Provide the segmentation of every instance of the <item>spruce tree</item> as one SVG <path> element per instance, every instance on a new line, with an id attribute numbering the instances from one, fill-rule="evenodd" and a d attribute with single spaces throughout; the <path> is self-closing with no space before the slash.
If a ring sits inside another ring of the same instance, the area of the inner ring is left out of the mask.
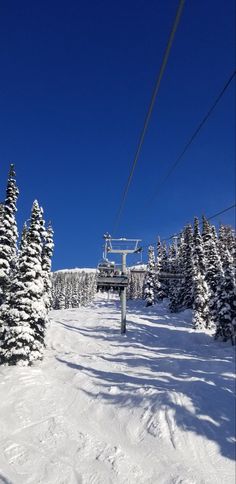
<path id="1" fill-rule="evenodd" d="M 209 295 L 210 297 L 209 290 L 207 284 L 204 279 L 204 275 L 202 273 L 198 264 L 198 260 L 193 258 L 192 263 L 193 285 L 193 325 L 194 329 L 202 329 L 208 326 L 209 316 Z"/>
<path id="2" fill-rule="evenodd" d="M 17 210 L 16 205 L 19 192 L 16 183 L 14 165 L 11 163 L 6 190 L 6 198 L 1 210 L 0 229 L 0 305 L 5 301 L 9 288 L 11 272 L 16 262 L 17 250 L 17 239 L 18 235 L 17 226 L 15 215 Z"/>
<path id="3" fill-rule="evenodd" d="M 171 312 L 176 312 L 177 310 L 178 298 L 178 286 L 179 282 L 178 279 L 174 279 L 169 281 L 169 308 Z M 172 243 L 169 249 L 169 271 L 173 274 L 179 273 L 178 272 L 178 264 L 177 249 L 174 243 Z"/>
<path id="4" fill-rule="evenodd" d="M 2 338 L 0 350 L 0 359 L 1 363 L 25 365 L 30 364 L 37 359 L 41 359 L 43 355 L 46 317 L 47 313 L 43 299 L 44 293 L 44 285 L 42 265 L 42 241 L 41 237 L 42 215 L 40 208 L 37 201 L 35 201 L 32 208 L 30 224 L 26 238 L 20 252 L 17 266 L 17 270 L 11 282 L 9 298 L 1 308 L 0 319 L 2 322 Z"/>
<path id="5" fill-rule="evenodd" d="M 219 230 L 218 246 L 221 259 L 223 267 L 224 269 L 225 263 L 225 258 L 226 250 L 228 250 L 230 255 L 233 259 L 234 265 L 236 265 L 236 244 L 235 233 L 233 229 L 229 226 L 221 224 Z"/>
<path id="6" fill-rule="evenodd" d="M 217 310 L 216 329 L 215 338 L 221 337 L 225 341 L 231 339 L 232 343 L 235 344 L 236 318 L 236 292 L 235 269 L 233 263 L 233 259 L 227 248 L 224 257 L 224 278 L 222 278 L 216 292 L 216 306 Z"/>
<path id="7" fill-rule="evenodd" d="M 155 300 L 160 301 L 161 301 L 168 296 L 168 292 L 167 285 L 166 281 L 160 281 L 159 278 L 159 273 L 162 271 L 166 271 L 167 253 L 166 246 L 162 244 L 159 237 L 158 236 L 157 247 L 156 269 L 155 286 L 154 284 L 155 296 Z"/>
<path id="8" fill-rule="evenodd" d="M 159 280 L 159 275 L 161 267 L 161 249 L 162 245 L 161 244 L 160 238 L 159 236 L 157 240 L 156 255 L 155 271 L 154 290 L 154 296 L 156 301 L 162 301 L 163 297 L 162 298 L 161 283 Z"/>
<path id="9" fill-rule="evenodd" d="M 50 222 L 46 230 L 44 230 L 43 235 L 42 261 L 42 265 L 44 284 L 44 298 L 45 306 L 48 311 L 51 309 L 52 303 L 52 288 L 51 265 L 54 246 L 53 237 L 54 232 L 53 231 L 51 223 Z"/>
<path id="10" fill-rule="evenodd" d="M 19 254 L 23 251 L 27 242 L 27 237 L 28 229 L 26 221 L 23 226 L 20 242 L 19 247 Z"/>
<path id="11" fill-rule="evenodd" d="M 191 224 L 188 224 L 185 228 L 183 232 L 184 239 L 183 242 L 183 273 L 184 277 L 182 281 L 181 302 L 182 306 L 187 309 L 193 307 L 193 267 L 192 263 L 193 253 L 193 233 Z"/>
<path id="12" fill-rule="evenodd" d="M 181 309 L 182 299 L 182 279 L 178 279 L 171 282 L 169 294 L 170 301 L 169 306 L 170 311 L 174 313 Z M 176 252 L 176 256 L 175 260 L 172 260 L 172 270 L 177 273 L 183 274 L 184 259 L 183 255 L 184 239 L 182 231 L 178 236 Z"/>
<path id="13" fill-rule="evenodd" d="M 219 254 L 218 245 L 217 241 L 215 237 L 215 233 L 207 219 L 203 215 L 203 226 L 202 237 L 203 241 L 206 264 L 206 271 L 205 280 L 208 285 L 210 293 L 209 304 L 209 311 L 210 315 L 209 322 L 210 325 L 215 325 L 217 321 L 217 291 L 222 285 L 224 276 L 222 262 Z"/>
<path id="14" fill-rule="evenodd" d="M 200 232 L 199 225 L 199 221 L 197 217 L 195 217 L 194 220 L 193 242 L 193 255 L 194 261 L 200 271 L 202 276 L 205 276 L 206 272 L 206 263 L 204 251 L 203 240 Z"/>
<path id="15" fill-rule="evenodd" d="M 168 273 L 169 271 L 169 267 L 168 252 L 166 243 L 162 244 L 161 256 L 160 267 L 160 272 Z M 167 298 L 169 295 L 169 280 L 167 279 L 163 281 L 161 281 L 161 289 L 163 294 L 163 298 Z"/>
<path id="16" fill-rule="evenodd" d="M 206 272 L 206 263 L 202 238 L 199 227 L 199 222 L 196 216 L 194 220 L 193 243 L 192 263 L 193 273 L 193 326 L 195 329 L 199 328 L 208 327 L 209 323 L 209 299 L 210 295 L 208 286 L 205 280 Z"/>
<path id="17" fill-rule="evenodd" d="M 155 300 L 154 296 L 155 276 L 155 261 L 154 248 L 153 246 L 149 246 L 148 251 L 148 259 L 147 272 L 145 280 L 144 297 L 146 302 L 146 306 L 150 306 L 154 304 Z"/>

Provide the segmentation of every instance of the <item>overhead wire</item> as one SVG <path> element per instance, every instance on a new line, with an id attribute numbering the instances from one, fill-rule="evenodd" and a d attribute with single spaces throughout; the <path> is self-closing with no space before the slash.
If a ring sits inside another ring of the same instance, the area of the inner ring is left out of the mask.
<path id="1" fill-rule="evenodd" d="M 202 128 L 209 118 L 222 97 L 233 80 L 236 74 L 236 70 L 234 70 L 234 71 L 230 76 L 224 86 L 219 93 L 214 102 L 201 121 L 190 138 L 186 145 L 170 168 L 169 170 L 158 186 L 153 196 L 149 200 L 148 205 L 155 199 L 159 192 L 162 186 L 167 180 L 173 172 L 182 159 L 188 149 L 199 133 Z"/>
<path id="2" fill-rule="evenodd" d="M 146 133 L 153 109 L 160 85 L 166 66 L 175 35 L 182 13 L 185 1 L 186 0 L 179 0 L 179 2 L 176 13 L 174 21 L 172 27 L 164 53 L 160 69 L 159 71 L 154 89 L 149 106 L 145 119 L 134 158 L 128 178 L 123 192 L 121 201 L 115 220 L 114 226 L 113 233 L 115 233 L 118 227 L 128 192 L 134 173 L 137 162 L 139 157 Z"/>
<path id="3" fill-rule="evenodd" d="M 224 209 L 223 209 L 215 214 L 211 215 L 213 216 L 205 217 L 208 219 L 206 220 L 211 220 L 236 207 L 236 203 L 232 205 Z M 162 242 L 170 240 L 174 238 L 174 237 L 178 237 L 183 232 L 179 232 L 165 238 L 161 239 Z M 150 246 L 150 245 L 154 245 L 156 242 L 156 241 L 154 242 L 150 242 L 150 243 L 143 246 L 142 245 L 142 249 L 144 249 Z M 202 225 L 202 222 L 200 222 L 200 225 Z"/>

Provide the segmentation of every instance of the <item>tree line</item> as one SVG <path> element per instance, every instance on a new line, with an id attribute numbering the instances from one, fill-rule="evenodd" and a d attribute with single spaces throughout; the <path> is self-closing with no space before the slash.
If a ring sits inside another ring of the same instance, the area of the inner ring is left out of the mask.
<path id="1" fill-rule="evenodd" d="M 43 215 L 43 210 L 38 201 L 34 201 L 29 222 L 25 223 L 19 239 L 16 216 L 19 191 L 17 186 L 14 165 L 11 163 L 7 184 L 5 201 L 0 204 L 0 363 L 12 365 L 16 364 L 24 366 L 42 358 L 45 345 L 45 334 L 48 322 L 48 314 L 52 304 L 51 285 L 51 261 L 54 247 L 53 238 L 53 230 L 51 224 L 46 227 Z"/>
<path id="2" fill-rule="evenodd" d="M 95 271 L 87 272 L 83 271 L 69 271 L 60 271 L 53 273 L 52 284 L 52 305 L 53 309 L 66 309 L 75 308 L 88 305 L 94 299 L 97 289 L 96 275 Z"/>
<path id="3" fill-rule="evenodd" d="M 203 215 L 201 231 L 198 218 L 194 218 L 194 225 L 188 224 L 179 235 L 177 241 L 168 246 L 158 240 L 156 250 L 157 256 L 153 246 L 149 246 L 147 271 L 144 286 L 144 296 L 147 307 L 169 297 L 169 308 L 171 312 L 177 312 L 186 309 L 193 309 L 193 325 L 194 329 L 215 328 L 215 338 L 220 338 L 226 341 L 230 339 L 235 345 L 236 335 L 236 294 L 235 271 L 236 247 L 235 233 L 231 226 L 221 225 L 217 234 L 216 228 Z M 160 272 L 169 272 L 183 277 L 172 280 L 160 281 L 159 276 Z"/>

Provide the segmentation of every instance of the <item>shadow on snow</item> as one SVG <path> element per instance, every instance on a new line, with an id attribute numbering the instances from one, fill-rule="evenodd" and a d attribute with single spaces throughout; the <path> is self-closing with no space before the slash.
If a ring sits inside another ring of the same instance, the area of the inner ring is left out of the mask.
<path id="1" fill-rule="evenodd" d="M 117 354 L 96 355 L 101 361 L 108 362 L 115 371 L 104 371 L 60 358 L 58 360 L 74 370 L 83 372 L 93 379 L 94 384 L 98 386 L 98 393 L 84 392 L 91 396 L 98 398 L 106 403 L 113 404 L 123 407 L 149 407 L 153 414 L 161 409 L 174 411 L 176 425 L 183 431 L 190 431 L 214 442 L 218 445 L 222 455 L 230 459 L 235 459 L 235 380 L 232 374 L 233 368 L 233 348 L 224 346 L 214 340 L 209 334 L 190 332 L 188 324 L 180 320 L 180 316 L 156 314 L 154 310 L 148 312 L 146 316 L 142 307 L 142 322 L 135 323 L 135 310 L 132 309 L 133 320 L 127 321 L 128 332 L 126 336 L 120 335 L 117 323 L 117 329 L 101 326 L 94 328 L 79 328 L 60 322 L 67 330 L 78 332 L 86 337 L 109 341 L 110 345 L 117 348 Z M 111 317 L 110 321 L 118 319 Z M 114 301 L 110 303 L 114 306 Z M 116 391 L 112 392 L 113 387 Z"/>

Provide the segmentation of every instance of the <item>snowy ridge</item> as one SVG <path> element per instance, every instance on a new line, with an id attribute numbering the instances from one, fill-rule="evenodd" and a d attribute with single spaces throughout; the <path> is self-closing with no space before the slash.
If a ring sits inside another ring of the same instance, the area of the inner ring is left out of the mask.
<path id="1" fill-rule="evenodd" d="M 92 273 L 96 272 L 96 269 L 94 268 L 74 268 L 70 269 L 61 269 L 53 272 L 55 273 L 72 272 L 87 272 L 91 273 L 92 271 Z"/>
<path id="2" fill-rule="evenodd" d="M 19 484 L 184 484 L 233 484 L 235 475 L 234 457 L 235 441 L 235 398 L 234 349 L 231 345 L 214 341 L 210 332 L 193 331 L 191 327 L 191 310 L 175 315 L 168 313 L 165 303 L 144 309 L 143 302 L 130 301 L 128 305 L 127 336 L 121 336 L 119 330 L 120 313 L 118 299 L 98 294 L 97 299 L 91 307 L 51 312 L 52 320 L 47 337 L 47 348 L 44 360 L 31 367 L 1 367 L 1 393 L 5 396 L 0 401 L 0 482 Z"/>
<path id="3" fill-rule="evenodd" d="M 54 273 L 69 272 L 91 272 L 93 273 L 97 271 L 97 269 L 95 268 L 73 268 L 71 269 L 60 269 L 56 271 L 54 271 Z M 128 267 L 129 270 L 146 270 L 147 266 L 147 264 L 138 264 Z"/>
<path id="4" fill-rule="evenodd" d="M 134 270 L 140 271 L 138 270 L 142 271 L 146 271 L 147 269 L 147 264 L 138 264 L 128 267 L 129 271 L 130 270 L 136 271 Z"/>

